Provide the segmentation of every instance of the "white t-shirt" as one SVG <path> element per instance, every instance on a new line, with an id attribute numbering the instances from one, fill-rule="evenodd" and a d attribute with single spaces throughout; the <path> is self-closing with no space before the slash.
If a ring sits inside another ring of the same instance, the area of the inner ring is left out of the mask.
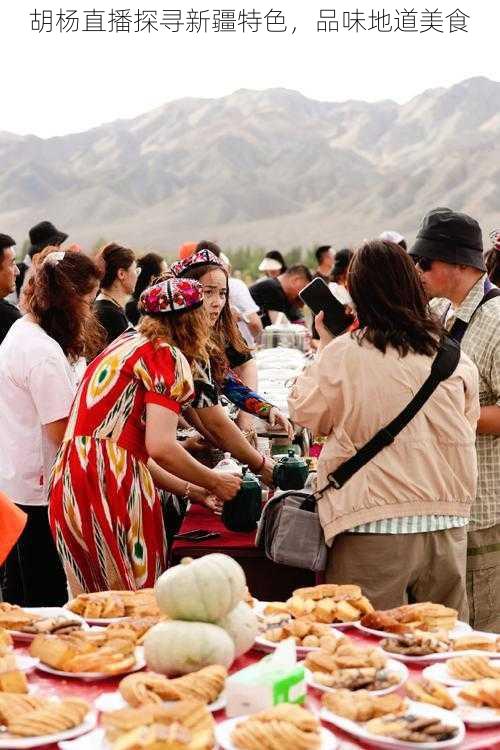
<path id="1" fill-rule="evenodd" d="M 254 301 L 247 286 L 240 278 L 229 277 L 229 302 L 231 306 L 235 307 L 242 316 L 253 313 L 258 312 L 259 308 Z M 238 326 L 243 337 L 250 348 L 255 348 L 255 340 L 247 324 L 244 320 L 239 320 Z"/>
<path id="2" fill-rule="evenodd" d="M 59 345 L 39 325 L 24 317 L 12 325 L 0 347 L 0 489 L 15 502 L 24 505 L 47 505 L 46 491 L 51 469 L 57 450 L 46 434 L 45 425 L 68 416 L 85 364 L 83 360 L 71 366 Z"/>

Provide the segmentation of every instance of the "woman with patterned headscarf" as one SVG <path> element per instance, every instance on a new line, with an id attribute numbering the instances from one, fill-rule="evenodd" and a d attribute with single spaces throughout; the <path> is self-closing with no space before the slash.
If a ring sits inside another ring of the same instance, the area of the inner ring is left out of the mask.
<path id="1" fill-rule="evenodd" d="M 212 494 L 224 501 L 232 499 L 240 487 L 240 478 L 207 469 L 187 453 L 175 439 L 180 409 L 192 399 L 194 392 L 190 363 L 206 356 L 209 328 L 201 286 L 197 281 L 168 279 L 146 289 L 141 296 L 139 306 L 143 316 L 137 330 L 125 332 L 107 347 L 88 367 L 73 405 L 64 442 L 53 468 L 50 496 L 50 524 L 72 593 L 151 587 L 166 565 L 166 547 L 162 508 L 156 487 L 165 488 L 185 498 L 197 499 Z"/>

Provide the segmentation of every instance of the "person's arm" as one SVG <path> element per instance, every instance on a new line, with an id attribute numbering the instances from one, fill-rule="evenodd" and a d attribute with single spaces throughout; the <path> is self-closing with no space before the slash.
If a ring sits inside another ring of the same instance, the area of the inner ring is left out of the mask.
<path id="1" fill-rule="evenodd" d="M 478 434 L 500 435 L 500 405 L 492 405 L 490 406 L 481 407 L 480 412 L 480 416 L 477 427 Z"/>
<path id="2" fill-rule="evenodd" d="M 293 439 L 294 431 L 292 424 L 287 418 L 278 408 L 266 401 L 259 394 L 247 387 L 238 377 L 233 371 L 230 370 L 224 381 L 223 388 L 224 395 L 241 410 L 247 413 L 258 417 L 269 422 L 270 426 L 283 431 L 287 433 L 291 440 Z"/>
<path id="3" fill-rule="evenodd" d="M 258 381 L 256 360 L 252 357 L 250 360 L 234 368 L 234 370 L 242 383 L 250 389 L 255 390 L 257 387 L 257 379 Z"/>
<path id="4" fill-rule="evenodd" d="M 53 444 L 58 448 L 61 444 L 63 440 L 68 420 L 67 418 L 63 418 L 46 424 L 44 426 L 48 437 Z"/>
<path id="5" fill-rule="evenodd" d="M 203 424 L 220 447 L 229 452 L 242 463 L 248 465 L 252 471 L 260 474 L 264 483 L 268 485 L 272 484 L 272 477 L 274 462 L 265 457 L 263 464 L 263 456 L 250 445 L 239 428 L 230 420 L 224 410 L 220 405 L 197 409 L 197 414 Z"/>
<path id="6" fill-rule="evenodd" d="M 258 339 L 262 332 L 263 328 L 261 320 L 257 312 L 245 314 L 244 319 L 252 335 L 256 339 Z"/>
<path id="7" fill-rule="evenodd" d="M 160 467 L 182 479 L 193 483 L 205 488 L 225 501 L 231 500 L 239 490 L 241 479 L 230 474 L 224 474 L 206 468 L 192 457 L 176 440 L 177 414 L 169 409 L 156 403 L 146 403 L 146 424 L 145 443 L 148 454 Z"/>
<path id="8" fill-rule="evenodd" d="M 180 479 L 172 474 L 163 469 L 154 461 L 150 458 L 147 465 L 155 485 L 180 497 L 184 497 L 187 495 L 192 502 L 203 505 L 213 510 L 220 511 L 223 504 L 221 500 L 208 490 L 202 487 Z"/>

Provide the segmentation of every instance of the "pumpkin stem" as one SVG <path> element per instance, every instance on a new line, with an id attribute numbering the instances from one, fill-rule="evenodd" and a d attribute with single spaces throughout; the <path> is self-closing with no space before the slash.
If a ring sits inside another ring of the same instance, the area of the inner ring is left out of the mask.
<path id="1" fill-rule="evenodd" d="M 187 565 L 193 562 L 193 558 L 189 557 L 185 557 L 181 559 L 181 564 L 183 565 Z"/>

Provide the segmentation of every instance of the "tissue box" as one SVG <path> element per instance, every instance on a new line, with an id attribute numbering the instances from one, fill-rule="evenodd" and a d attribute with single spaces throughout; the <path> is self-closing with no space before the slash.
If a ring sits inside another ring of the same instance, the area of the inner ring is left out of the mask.
<path id="1" fill-rule="evenodd" d="M 229 678 L 226 684 L 226 694 L 227 698 L 226 715 L 230 718 L 254 713 L 284 702 L 301 704 L 305 701 L 306 694 L 305 671 L 303 665 L 296 664 L 283 668 L 274 664 L 272 657 L 266 657 L 259 662 L 244 669 Z"/>

